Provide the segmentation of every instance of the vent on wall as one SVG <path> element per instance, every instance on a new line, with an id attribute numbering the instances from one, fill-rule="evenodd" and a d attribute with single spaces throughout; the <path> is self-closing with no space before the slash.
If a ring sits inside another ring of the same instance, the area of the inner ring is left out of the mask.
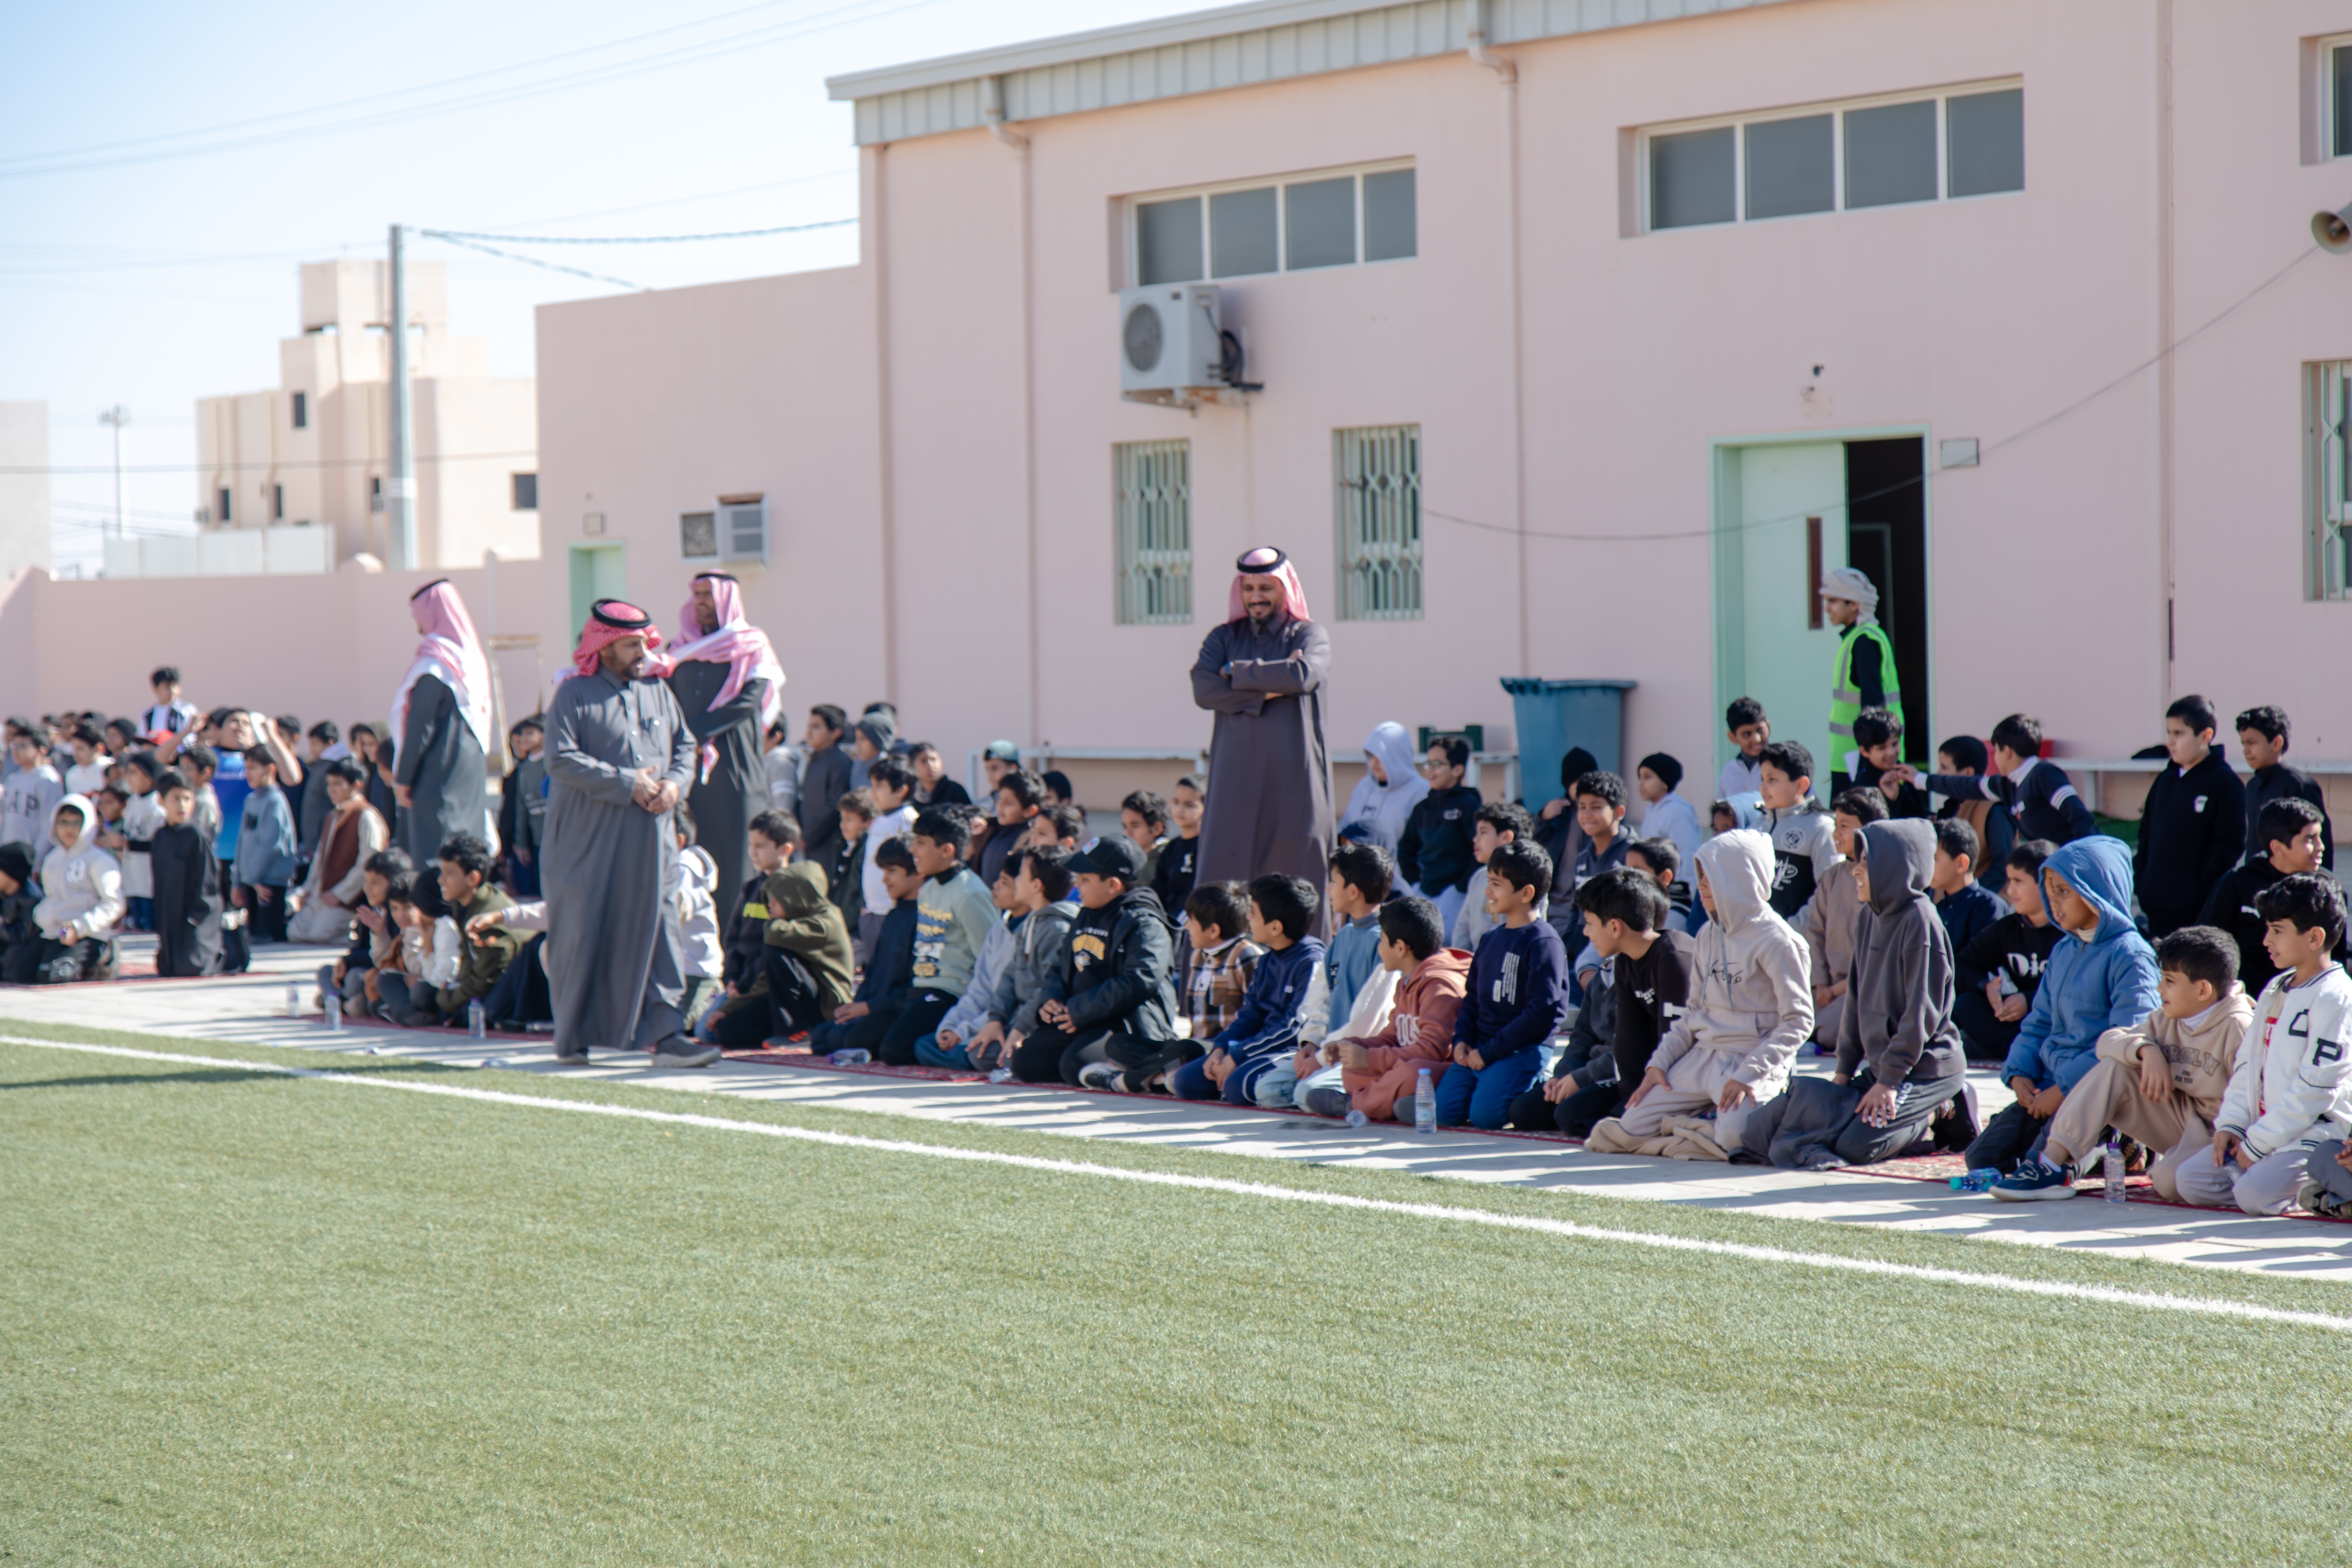
<path id="1" fill-rule="evenodd" d="M 684 513 L 680 517 L 680 559 L 691 563 L 766 563 L 768 558 L 767 512 L 762 493 L 719 496 L 716 510 Z"/>

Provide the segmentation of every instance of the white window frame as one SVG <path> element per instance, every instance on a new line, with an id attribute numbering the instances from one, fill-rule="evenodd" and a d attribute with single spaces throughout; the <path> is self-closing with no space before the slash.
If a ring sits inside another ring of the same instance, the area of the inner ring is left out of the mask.
<path id="1" fill-rule="evenodd" d="M 1191 445 L 1187 437 L 1113 443 L 1114 591 L 1114 622 L 1120 626 L 1188 626 L 1194 623 L 1193 587 L 1195 559 L 1192 527 Z M 1181 457 L 1182 479 L 1169 499 L 1171 512 L 1181 521 L 1181 574 L 1169 573 L 1166 580 L 1181 584 L 1181 608 L 1149 613 L 1144 590 L 1148 554 L 1178 552 L 1166 545 L 1155 552 L 1142 547 L 1142 509 L 1131 508 L 1129 478 L 1149 462 Z"/>
<path id="2" fill-rule="evenodd" d="M 2352 158 L 2352 152 L 2337 152 L 2334 145 L 2334 129 L 2336 105 L 2333 57 L 2336 49 L 2352 47 L 2352 32 L 2322 36 L 2312 41 L 2317 69 L 2318 133 L 2318 155 L 2321 163 Z"/>
<path id="3" fill-rule="evenodd" d="M 1427 614 L 1426 513 L 1421 502 L 1425 476 L 1423 426 L 1416 421 L 1389 425 L 1337 428 L 1332 435 L 1337 618 L 1343 621 L 1395 622 L 1423 620 Z M 1409 439 L 1414 459 L 1408 483 L 1400 493 L 1402 506 L 1410 511 L 1411 542 L 1380 542 L 1351 539 L 1350 514 L 1363 510 L 1364 502 L 1349 493 L 1355 487 L 1347 472 L 1349 445 L 1367 447 Z M 1360 588 L 1359 566 L 1383 556 L 1406 574 L 1411 585 L 1411 604 L 1386 608 L 1367 607 Z"/>
<path id="4" fill-rule="evenodd" d="M 1418 177 L 1415 181 L 1415 255 L 1371 260 L 1365 259 L 1365 209 L 1363 176 L 1417 168 L 1417 161 L 1410 157 L 1134 194 L 1123 197 L 1121 216 L 1126 255 L 1123 275 L 1130 287 L 1141 287 L 1138 216 L 1141 205 L 1190 198 L 1201 201 L 1203 276 L 1194 279 L 1164 279 L 1169 283 L 1199 282 L 1219 285 L 1293 275 L 1288 264 L 1286 186 L 1349 177 L 1355 181 L 1355 260 L 1348 264 L 1295 269 L 1301 274 L 1344 270 L 1348 267 L 1383 267 L 1418 260 Z M 1219 278 L 1213 275 L 1213 241 L 1209 197 L 1218 195 L 1267 188 L 1276 190 L 1276 253 L 1278 266 L 1273 270 Z"/>
<path id="5" fill-rule="evenodd" d="M 2352 600 L 2352 554 L 2347 554 L 2352 537 L 2352 361 L 2323 361 L 2305 363 L 2305 500 L 2306 516 L 2304 535 L 2305 599 L 2318 602 Z"/>
<path id="6" fill-rule="evenodd" d="M 2024 88 L 2024 78 L 2018 76 L 1952 84 L 1940 87 L 1781 107 L 1642 127 L 1635 137 L 1637 232 L 1643 236 L 1717 229 L 1748 225 L 1816 219 L 1847 214 L 1844 118 L 1849 111 L 1927 101 L 1936 102 L 1936 204 L 2004 199 L 2024 195 L 2022 190 L 1959 196 L 1949 195 L 1948 99 Z M 1825 113 L 1832 118 L 1832 205 L 1824 211 L 1752 219 L 1746 215 L 1746 126 L 1809 118 Z M 1734 216 L 1726 222 L 1654 228 L 1652 222 L 1652 142 L 1654 137 L 1733 127 Z M 1853 209 L 1863 213 L 1932 205 L 1927 200 Z"/>

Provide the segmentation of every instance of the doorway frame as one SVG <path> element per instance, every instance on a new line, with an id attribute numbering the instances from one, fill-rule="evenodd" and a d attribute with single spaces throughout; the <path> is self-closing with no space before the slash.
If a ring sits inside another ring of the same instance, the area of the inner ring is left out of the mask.
<path id="1" fill-rule="evenodd" d="M 1739 552 L 1726 548 L 1730 531 L 1739 523 L 1739 486 L 1734 481 L 1738 452 L 1756 448 L 1916 437 L 1922 443 L 1922 544 L 1926 565 L 1925 604 L 1928 674 L 1927 710 L 1931 719 L 1941 710 L 1937 689 L 1941 668 L 1937 631 L 1937 554 L 1934 502 L 1937 466 L 1930 422 L 1780 430 L 1712 437 L 1708 441 L 1708 474 L 1710 489 L 1709 572 L 1714 700 L 1709 716 L 1716 770 L 1730 759 L 1732 746 L 1721 724 L 1721 715 L 1745 685 L 1744 587 Z"/>
<path id="2" fill-rule="evenodd" d="M 627 561 L 626 538 L 573 542 L 569 546 L 566 557 L 567 570 L 565 583 L 568 607 L 572 613 L 572 624 L 575 632 L 585 624 L 586 606 L 572 603 L 574 596 L 574 579 L 583 559 L 593 557 L 596 552 L 608 552 L 617 556 L 625 580 Z"/>

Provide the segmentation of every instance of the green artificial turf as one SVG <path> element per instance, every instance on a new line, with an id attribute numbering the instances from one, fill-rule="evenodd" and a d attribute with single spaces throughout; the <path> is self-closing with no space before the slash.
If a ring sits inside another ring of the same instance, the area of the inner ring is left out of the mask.
<path id="1" fill-rule="evenodd" d="M 237 1056 L 578 1099 L 1976 1268 L 2352 1312 L 2344 1292 L 2323 1287 L 1691 1211 L 571 1082 L 144 1038 L 223 1060 L 217 1068 L 0 1045 L 0 1137 L 9 1222 L 0 1228 L 0 1563 L 1790 1563 L 2339 1562 L 2351 1541 L 2336 1479 L 2351 1425 L 2336 1374 L 2352 1342 L 2325 1332 L 1649 1248 L 254 1074 Z"/>

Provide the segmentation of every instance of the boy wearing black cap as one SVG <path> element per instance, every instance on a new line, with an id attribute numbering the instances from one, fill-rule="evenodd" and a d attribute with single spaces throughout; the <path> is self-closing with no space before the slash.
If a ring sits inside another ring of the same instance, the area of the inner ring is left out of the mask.
<path id="1" fill-rule="evenodd" d="M 1173 937 L 1167 916 L 1150 889 L 1139 887 L 1145 858 L 1125 836 L 1112 835 L 1066 862 L 1081 906 L 1060 964 L 1045 977 L 1037 1030 L 1025 1037 L 1011 1058 L 1013 1073 L 1024 1081 L 1125 1089 L 1161 1068 L 1163 1056 L 1180 1041 L 1179 1009 L 1171 977 Z M 1083 1081 L 1082 1070 L 1099 1066 L 1104 1070 Z"/>

